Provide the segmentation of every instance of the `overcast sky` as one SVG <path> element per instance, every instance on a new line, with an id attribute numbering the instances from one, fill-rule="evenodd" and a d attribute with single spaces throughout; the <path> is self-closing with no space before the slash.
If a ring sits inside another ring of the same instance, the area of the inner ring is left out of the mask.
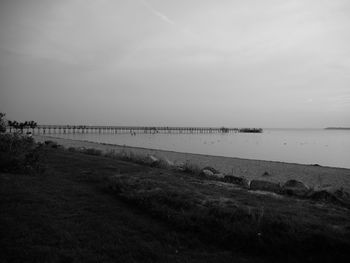
<path id="1" fill-rule="evenodd" d="M 350 126 L 350 0 L 344 0 L 112 0 L 0 0 L 0 112 L 6 112 L 9 119 L 24 120 L 34 120 L 41 124 L 152 125 L 176 126 L 283 127 L 305 127 Z"/>

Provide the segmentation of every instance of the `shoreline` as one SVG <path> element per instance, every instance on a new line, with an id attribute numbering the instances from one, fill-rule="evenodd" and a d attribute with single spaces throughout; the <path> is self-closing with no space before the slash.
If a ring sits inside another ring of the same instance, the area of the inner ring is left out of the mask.
<path id="1" fill-rule="evenodd" d="M 105 153 L 109 151 L 119 152 L 124 151 L 131 152 L 137 155 L 152 155 L 158 158 L 168 160 L 176 164 L 188 162 L 202 168 L 206 166 L 211 166 L 223 173 L 247 178 L 248 180 L 259 179 L 279 183 L 283 183 L 289 180 L 294 179 L 305 183 L 307 186 L 317 188 L 343 188 L 347 191 L 350 191 L 350 169 L 302 164 L 262 160 L 247 159 L 232 157 L 206 155 L 202 154 L 188 153 L 137 147 L 116 145 L 112 144 L 70 139 L 39 135 L 34 135 L 33 138 L 38 142 L 43 142 L 46 140 L 52 140 L 67 148 L 70 147 L 80 148 L 81 147 L 98 149 Z M 262 176 L 263 172 L 268 172 L 271 176 Z"/>

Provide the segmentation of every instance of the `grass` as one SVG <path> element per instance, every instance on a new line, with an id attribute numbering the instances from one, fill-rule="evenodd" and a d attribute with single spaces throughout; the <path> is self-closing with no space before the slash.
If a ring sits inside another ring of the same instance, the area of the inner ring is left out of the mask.
<path id="1" fill-rule="evenodd" d="M 112 177 L 109 181 L 111 188 L 122 200 L 143 210 L 160 220 L 165 221 L 179 230 L 195 234 L 203 241 L 218 245 L 223 248 L 236 250 L 260 257 L 263 256 L 271 259 L 282 258 L 287 254 L 300 259 L 309 254 L 312 255 L 311 261 L 325 259 L 332 261 L 335 255 L 341 258 L 346 256 L 349 243 L 345 233 L 341 234 L 326 225 L 325 221 L 318 220 L 317 216 L 330 219 L 326 208 L 317 214 L 310 214 L 309 209 L 315 209 L 312 204 L 304 203 L 300 204 L 290 199 L 277 201 L 270 197 L 260 197 L 256 199 L 240 189 L 221 189 L 221 192 L 211 186 L 203 185 L 198 181 L 193 185 L 185 179 L 179 182 L 171 176 L 156 175 L 157 180 L 151 175 L 138 176 L 121 175 Z M 345 214 L 341 217 L 342 211 L 339 215 L 347 226 Z"/>
<path id="2" fill-rule="evenodd" d="M 269 262 L 344 262 L 349 259 L 350 235 L 349 209 L 329 203 L 320 204 L 309 200 L 299 200 L 288 197 L 276 197 L 249 192 L 234 185 L 216 181 L 204 180 L 195 172 L 186 173 L 167 168 L 168 162 L 152 165 L 145 165 L 144 157 L 133 155 L 125 152 L 119 155 L 111 152 L 105 156 L 102 152 L 85 149 L 83 153 L 77 150 L 52 147 L 48 144 L 39 149 L 43 154 L 40 161 L 46 168 L 44 173 L 10 172 L 0 172 L 0 232 L 1 262 Z M 187 171 L 197 171 L 197 167 L 190 167 Z"/>

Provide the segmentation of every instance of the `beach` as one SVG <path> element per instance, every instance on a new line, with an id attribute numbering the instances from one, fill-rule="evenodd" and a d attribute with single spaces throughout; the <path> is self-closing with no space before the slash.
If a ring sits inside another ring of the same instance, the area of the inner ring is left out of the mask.
<path id="1" fill-rule="evenodd" d="M 167 160 L 175 164 L 185 163 L 187 162 L 198 166 L 201 168 L 208 166 L 218 169 L 221 173 L 243 177 L 249 180 L 258 179 L 274 182 L 283 183 L 291 179 L 301 181 L 309 187 L 317 189 L 328 188 L 332 188 L 336 189 L 341 188 L 348 192 L 350 191 L 350 169 L 327 167 L 315 165 L 309 165 L 269 161 L 256 160 L 218 156 L 214 156 L 198 154 L 159 150 L 100 143 L 59 138 L 49 136 L 35 135 L 34 138 L 36 142 L 43 142 L 47 140 L 52 140 L 65 147 L 86 148 L 93 148 L 101 151 L 105 153 L 113 151 L 116 153 L 125 152 L 131 153 L 142 156 L 151 155 L 157 158 Z M 266 171 L 269 175 L 262 176 Z"/>

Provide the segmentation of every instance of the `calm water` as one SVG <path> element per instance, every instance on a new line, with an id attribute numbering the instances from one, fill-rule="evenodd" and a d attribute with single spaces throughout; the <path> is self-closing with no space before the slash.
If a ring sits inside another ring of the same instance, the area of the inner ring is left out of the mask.
<path id="1" fill-rule="evenodd" d="M 174 151 L 243 158 L 289 162 L 293 163 L 314 164 L 318 164 L 326 166 L 350 168 L 350 130 L 294 129 L 265 129 L 264 133 L 258 134 L 241 133 L 223 134 L 138 134 L 134 137 L 129 134 L 58 134 L 53 136 L 66 138 L 84 140 L 114 144 Z"/>

